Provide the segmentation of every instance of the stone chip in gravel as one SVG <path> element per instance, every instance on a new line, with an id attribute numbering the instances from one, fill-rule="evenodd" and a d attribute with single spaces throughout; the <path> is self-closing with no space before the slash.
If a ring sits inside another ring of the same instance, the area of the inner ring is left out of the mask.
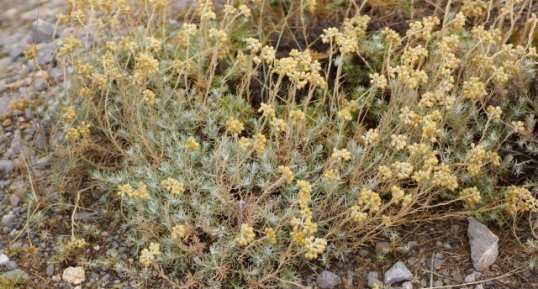
<path id="1" fill-rule="evenodd" d="M 68 283 L 76 285 L 82 283 L 85 279 L 85 272 L 83 268 L 79 266 L 80 267 L 69 267 L 64 270 L 62 275 L 62 279 Z"/>
<path id="2" fill-rule="evenodd" d="M 474 268 L 478 271 L 484 271 L 495 262 L 498 256 L 498 240 L 500 239 L 483 224 L 471 217 L 467 218 L 469 224 L 467 234 L 469 239 L 471 251 L 471 256 Z"/>
<path id="3" fill-rule="evenodd" d="M 341 278 L 337 275 L 329 271 L 323 270 L 318 276 L 316 281 L 318 286 L 322 289 L 331 289 L 337 286 L 342 283 Z"/>
<path id="4" fill-rule="evenodd" d="M 7 265 L 10 260 L 8 256 L 4 254 L 0 254 L 0 266 L 2 266 Z"/>
<path id="5" fill-rule="evenodd" d="M 372 271 L 368 273 L 367 277 L 368 287 L 373 289 L 376 284 L 378 288 L 384 288 L 384 284 L 380 279 L 379 281 L 379 276 L 378 272 Z"/>
<path id="6" fill-rule="evenodd" d="M 0 160 L 0 173 L 8 173 L 10 172 L 14 169 L 14 165 L 13 161 L 9 160 Z"/>
<path id="7" fill-rule="evenodd" d="M 399 261 L 396 263 L 385 273 L 384 278 L 384 283 L 387 284 L 392 284 L 404 281 L 408 281 L 412 280 L 413 276 L 413 275 L 405 265 L 403 262 Z"/>
<path id="8" fill-rule="evenodd" d="M 3 216 L 1 220 L 1 224 L 5 226 L 10 224 L 15 220 L 16 216 L 14 215 L 11 212 Z"/>

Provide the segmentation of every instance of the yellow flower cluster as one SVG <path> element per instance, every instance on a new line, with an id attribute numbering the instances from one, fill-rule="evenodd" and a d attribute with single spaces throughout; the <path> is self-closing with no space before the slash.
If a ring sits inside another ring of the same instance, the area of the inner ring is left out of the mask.
<path id="1" fill-rule="evenodd" d="M 275 245 L 276 245 L 278 241 L 276 233 L 273 228 L 269 227 L 267 229 L 266 227 L 264 231 L 266 236 L 267 237 L 270 244 Z"/>
<path id="2" fill-rule="evenodd" d="M 340 179 L 340 173 L 338 169 L 331 168 L 326 170 L 323 175 L 323 179 L 328 182 L 332 182 L 339 181 Z"/>
<path id="3" fill-rule="evenodd" d="M 197 11 L 199 15 L 202 20 L 212 20 L 216 19 L 216 15 L 213 11 L 214 5 L 212 0 L 200 0 L 198 4 L 198 8 Z"/>
<path id="4" fill-rule="evenodd" d="M 31 60 L 35 59 L 38 55 L 38 49 L 36 45 L 34 44 L 28 44 L 30 45 L 26 45 L 23 52 L 24 56 L 27 60 Z"/>
<path id="5" fill-rule="evenodd" d="M 384 165 L 380 165 L 378 168 L 378 176 L 383 180 L 389 180 L 391 179 L 393 175 L 391 169 L 387 166 Z"/>
<path id="6" fill-rule="evenodd" d="M 392 224 L 392 219 L 391 217 L 386 215 L 382 215 L 381 218 L 383 226 L 386 228 L 390 227 Z"/>
<path id="7" fill-rule="evenodd" d="M 360 206 L 364 206 L 364 208 L 368 210 L 372 213 L 379 211 L 381 204 L 381 198 L 379 194 L 369 189 L 363 189 L 362 191 L 361 189 L 359 200 L 357 201 L 357 205 Z"/>
<path id="8" fill-rule="evenodd" d="M 61 109 L 62 115 L 61 114 L 61 119 L 66 122 L 72 122 L 76 117 L 77 116 L 76 111 L 74 106 L 67 106 L 69 107 L 64 107 Z"/>
<path id="9" fill-rule="evenodd" d="M 192 136 L 188 138 L 185 144 L 185 150 L 188 151 L 196 151 L 200 150 L 200 145 Z"/>
<path id="10" fill-rule="evenodd" d="M 242 122 L 235 118 L 230 117 L 226 122 L 226 127 L 228 131 L 237 136 L 239 134 L 244 130 L 244 125 Z"/>
<path id="11" fill-rule="evenodd" d="M 150 55 L 145 53 L 141 53 L 136 57 L 135 62 L 135 71 L 133 75 L 135 82 L 140 84 L 144 82 L 145 78 L 157 74 L 159 71 L 159 61 Z"/>
<path id="12" fill-rule="evenodd" d="M 192 37 L 196 35 L 197 31 L 197 24 L 185 23 L 182 27 L 176 38 L 177 40 L 176 42 L 180 44 L 183 47 L 190 47 Z"/>
<path id="13" fill-rule="evenodd" d="M 241 225 L 241 228 L 240 233 L 238 237 L 236 237 L 234 241 L 239 245 L 242 246 L 246 246 L 252 242 L 254 241 L 255 235 L 253 227 L 248 224 L 245 223 Z"/>
<path id="14" fill-rule="evenodd" d="M 467 0 L 469 1 L 464 1 L 462 7 L 461 6 L 461 11 L 465 16 L 473 18 L 482 16 L 486 13 L 488 9 L 488 5 L 486 1 L 480 0 Z"/>
<path id="15" fill-rule="evenodd" d="M 413 165 L 407 162 L 401 162 L 397 161 L 391 165 L 392 168 L 397 178 L 401 180 L 409 177 L 413 171 Z"/>
<path id="16" fill-rule="evenodd" d="M 174 226 L 173 226 L 171 230 L 171 237 L 173 240 L 180 241 L 186 236 L 186 229 L 184 225 L 178 224 Z"/>
<path id="17" fill-rule="evenodd" d="M 510 214 L 515 215 L 519 213 L 529 212 L 538 213 L 538 200 L 534 197 L 533 197 L 531 192 L 525 188 L 521 187 L 514 186 L 510 186 L 507 190 L 505 194 L 505 201 L 504 199 L 506 209 Z"/>
<path id="18" fill-rule="evenodd" d="M 161 185 L 169 192 L 172 194 L 177 195 L 181 194 L 185 191 L 185 187 L 183 183 L 175 179 L 169 177 L 162 181 L 161 180 Z"/>
<path id="19" fill-rule="evenodd" d="M 444 187 L 451 191 L 454 191 L 458 186 L 458 182 L 457 177 L 453 175 L 448 165 L 444 164 L 441 164 L 435 168 L 434 175 L 433 173 L 432 183 L 437 186 Z"/>
<path id="20" fill-rule="evenodd" d="M 423 17 L 422 21 L 416 21 L 411 23 L 405 35 L 410 38 L 422 39 L 427 40 L 431 39 L 433 30 L 440 22 L 439 18 L 433 16 Z"/>
<path id="21" fill-rule="evenodd" d="M 502 114 L 502 110 L 500 106 L 495 106 L 489 105 L 487 108 L 488 115 L 489 115 L 491 119 L 496 120 L 500 119 Z"/>
<path id="22" fill-rule="evenodd" d="M 294 179 L 294 175 L 293 172 L 289 166 L 279 166 L 278 168 L 278 172 L 285 178 L 288 184 L 290 184 L 292 183 Z"/>
<path id="23" fill-rule="evenodd" d="M 362 136 L 362 140 L 364 141 L 365 146 L 367 146 L 371 144 L 376 143 L 380 138 L 379 130 L 377 129 L 370 129 Z"/>
<path id="24" fill-rule="evenodd" d="M 318 238 L 314 239 L 314 235 L 317 231 L 317 224 L 312 221 L 312 212 L 309 207 L 308 204 L 312 190 L 312 186 L 308 181 L 298 180 L 297 183 L 299 190 L 298 203 L 301 210 L 301 217 L 299 218 L 294 217 L 290 220 L 290 224 L 292 227 L 292 231 L 290 234 L 293 243 L 304 247 L 306 250 L 305 258 L 309 258 L 311 257 L 316 258 L 318 254 L 322 253 L 324 249 L 320 251 L 315 249 L 319 249 L 319 246 L 313 246 L 313 242 Z"/>
<path id="25" fill-rule="evenodd" d="M 322 238 L 318 238 L 313 236 L 309 236 L 311 237 L 306 238 L 304 242 L 304 248 L 306 252 L 305 251 L 304 257 L 308 260 L 313 260 L 317 258 L 318 256 L 324 252 L 326 247 L 327 243 L 326 239 Z"/>
<path id="26" fill-rule="evenodd" d="M 340 109 L 337 113 L 337 117 L 342 120 L 347 121 L 351 121 L 352 119 L 352 113 L 354 113 L 358 108 L 356 102 L 352 101 L 345 101 L 345 102 L 342 109 Z"/>
<path id="27" fill-rule="evenodd" d="M 88 244 L 85 239 L 81 238 L 78 238 L 73 236 L 67 244 L 66 243 L 65 249 L 68 251 L 72 251 L 85 248 Z"/>
<path id="28" fill-rule="evenodd" d="M 261 103 L 260 107 L 257 112 L 261 112 L 263 116 L 269 119 L 272 119 L 276 117 L 276 112 L 274 106 L 269 104 L 263 103 Z"/>
<path id="29" fill-rule="evenodd" d="M 246 137 L 240 137 L 238 141 L 238 145 L 241 150 L 244 151 L 248 151 L 252 146 L 252 140 Z"/>
<path id="30" fill-rule="evenodd" d="M 216 39 L 217 42 L 221 43 L 225 43 L 228 41 L 228 37 L 227 33 L 223 30 L 220 30 L 215 28 L 211 28 L 209 31 L 209 37 L 212 38 Z"/>
<path id="31" fill-rule="evenodd" d="M 253 140 L 254 148 L 257 154 L 260 155 L 265 151 L 266 147 L 267 140 L 265 136 L 263 134 L 257 133 L 259 134 L 254 135 Z"/>
<path id="32" fill-rule="evenodd" d="M 290 111 L 289 115 L 291 119 L 293 124 L 296 125 L 300 123 L 303 123 L 306 119 L 306 114 L 302 111 L 297 109 L 293 109 L 295 110 Z"/>
<path id="33" fill-rule="evenodd" d="M 481 202 L 481 195 L 479 190 L 475 187 L 471 187 L 465 189 L 460 192 L 460 198 L 465 202 L 467 206 L 471 207 L 475 206 Z"/>
<path id="34" fill-rule="evenodd" d="M 463 88 L 463 97 L 466 99 L 475 100 L 486 95 L 487 93 L 484 82 L 483 84 L 478 77 L 471 77 L 468 81 L 464 81 Z"/>
<path id="35" fill-rule="evenodd" d="M 395 204 L 399 204 L 405 195 L 405 191 L 399 187 L 395 185 L 391 187 L 392 200 Z"/>
<path id="36" fill-rule="evenodd" d="M 331 157 L 334 161 L 339 162 L 349 161 L 351 158 L 351 153 L 346 149 L 345 148 L 343 149 L 337 150 L 339 149 L 334 148 Z"/>
<path id="37" fill-rule="evenodd" d="M 355 205 L 350 208 L 351 212 L 350 216 L 353 221 L 359 224 L 361 224 L 367 221 L 368 219 L 368 214 L 364 212 L 361 211 L 361 207 L 357 205 Z"/>
<path id="38" fill-rule="evenodd" d="M 387 87 L 388 83 L 388 82 L 385 76 L 378 73 L 374 73 L 369 75 L 370 77 L 370 83 L 372 86 L 373 87 L 383 90 Z"/>
<path id="39" fill-rule="evenodd" d="M 406 147 L 408 137 L 405 135 L 400 134 L 398 135 L 392 134 L 391 136 L 391 140 L 390 145 L 396 149 L 397 151 L 402 150 Z"/>
<path id="40" fill-rule="evenodd" d="M 118 195 L 122 198 L 127 197 L 135 199 L 145 199 L 149 198 L 149 192 L 148 192 L 146 184 L 142 182 L 139 182 L 138 187 L 136 190 L 129 184 L 125 184 L 121 185 L 118 186 Z"/>
<path id="41" fill-rule="evenodd" d="M 400 110 L 399 118 L 402 123 L 406 125 L 409 125 L 413 127 L 418 127 L 420 124 L 422 119 L 421 118 L 416 112 L 412 111 L 409 107 L 405 106 Z"/>
<path id="42" fill-rule="evenodd" d="M 286 123 L 283 119 L 279 118 L 273 118 L 270 122 L 270 124 L 277 133 L 286 131 Z"/>
<path id="43" fill-rule="evenodd" d="M 153 106 L 155 99 L 155 93 L 152 91 L 148 89 L 147 89 L 143 91 L 143 98 L 146 103 L 150 106 Z"/>
<path id="44" fill-rule="evenodd" d="M 81 40 L 76 38 L 72 35 L 68 35 L 68 36 L 64 38 L 62 46 L 60 48 L 57 53 L 58 57 L 64 57 L 69 55 L 76 51 L 78 49 L 82 47 L 82 42 Z"/>
<path id="45" fill-rule="evenodd" d="M 65 131 L 66 139 L 73 142 L 77 141 L 83 138 L 88 136 L 90 133 L 90 125 L 84 122 L 81 122 L 79 126 L 67 128 Z"/>
<path id="46" fill-rule="evenodd" d="M 471 175 L 474 176 L 478 175 L 486 162 L 491 162 L 495 166 L 500 166 L 500 162 L 501 160 L 500 156 L 496 153 L 491 151 L 486 151 L 482 145 L 476 145 L 476 147 L 473 143 L 471 149 L 468 153 L 466 161 L 468 170 Z"/>
<path id="47" fill-rule="evenodd" d="M 274 60 L 274 72 L 279 75 L 286 75 L 290 80 L 290 81 L 296 85 L 297 89 L 302 89 L 307 83 L 324 88 L 326 85 L 325 79 L 320 75 L 321 65 L 318 61 L 313 59 L 309 49 L 301 52 L 295 49 L 294 49 L 289 52 L 289 57 Z"/>
<path id="48" fill-rule="evenodd" d="M 360 38 L 364 36 L 368 24 L 371 18 L 366 15 L 358 15 L 344 20 L 342 27 L 342 32 L 335 35 L 336 43 L 339 49 L 342 54 L 347 54 L 354 53 L 357 51 Z"/>
<path id="49" fill-rule="evenodd" d="M 522 121 L 514 121 L 511 123 L 513 128 L 514 132 L 520 134 L 524 134 L 526 130 L 525 125 Z"/>
<path id="50" fill-rule="evenodd" d="M 147 248 L 143 249 L 139 258 L 139 261 L 143 266 L 148 267 L 156 263 L 156 257 L 161 255 L 162 253 L 160 250 L 160 245 L 157 243 L 152 242 L 151 244 L 150 242 L 149 248 Z"/>
<path id="51" fill-rule="evenodd" d="M 381 30 L 380 34 L 383 38 L 384 42 L 390 46 L 390 48 L 394 49 L 400 46 L 401 42 L 401 38 L 399 34 L 395 31 L 389 28 L 390 27 L 386 27 L 382 30 Z"/>

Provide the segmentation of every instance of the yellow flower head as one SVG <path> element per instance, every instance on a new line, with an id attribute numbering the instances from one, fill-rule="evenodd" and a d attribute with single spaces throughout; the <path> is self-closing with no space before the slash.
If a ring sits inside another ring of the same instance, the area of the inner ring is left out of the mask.
<path id="1" fill-rule="evenodd" d="M 185 191 L 185 187 L 183 183 L 175 179 L 168 177 L 170 178 L 164 179 L 166 180 L 161 181 L 161 185 L 165 187 L 165 189 L 171 193 L 171 194 L 178 195 L 184 192 Z"/>
<path id="2" fill-rule="evenodd" d="M 226 126 L 227 130 L 231 132 L 233 135 L 237 135 L 243 131 L 244 129 L 244 125 L 242 122 L 235 118 L 230 117 L 226 122 Z"/>
<path id="3" fill-rule="evenodd" d="M 192 137 L 189 137 L 186 142 L 185 145 L 185 150 L 188 151 L 196 151 L 200 150 L 200 146 L 198 142 Z"/>

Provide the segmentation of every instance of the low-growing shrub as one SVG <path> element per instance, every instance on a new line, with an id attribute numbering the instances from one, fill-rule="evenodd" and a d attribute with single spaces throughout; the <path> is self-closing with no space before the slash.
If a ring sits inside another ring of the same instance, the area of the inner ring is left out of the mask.
<path id="1" fill-rule="evenodd" d="M 499 178 L 512 168 L 513 160 L 498 153 L 508 139 L 530 140 L 535 120 L 529 116 L 530 82 L 535 78 L 536 50 L 533 36 L 537 22 L 536 15 L 528 13 L 529 1 L 487 2 L 480 0 L 453 5 L 449 0 L 444 10 L 412 20 L 403 35 L 388 27 L 374 29 L 369 26 L 375 11 L 351 1 L 229 1 L 224 5 L 202 0 L 178 16 L 166 0 L 100 1 L 76 1 L 70 14 L 60 20 L 73 28 L 74 35 L 66 37 L 59 51 L 65 62 L 69 88 L 55 105 L 58 125 L 53 138 L 63 172 L 90 180 L 110 201 L 118 200 L 143 267 L 156 268 L 184 287 L 287 287 L 300 281 L 298 266 L 305 262 L 320 262 L 326 265 L 364 245 L 384 231 L 402 224 L 472 214 L 488 214 L 501 218 L 537 211 L 537 201 L 525 186 L 509 186 Z M 312 39 L 308 24 L 322 10 L 343 16 L 339 26 L 322 28 L 323 33 Z M 293 25 L 301 26 L 305 35 L 298 35 L 297 43 L 282 45 L 279 37 Z M 284 19 L 275 18 L 279 11 L 287 11 Z"/>

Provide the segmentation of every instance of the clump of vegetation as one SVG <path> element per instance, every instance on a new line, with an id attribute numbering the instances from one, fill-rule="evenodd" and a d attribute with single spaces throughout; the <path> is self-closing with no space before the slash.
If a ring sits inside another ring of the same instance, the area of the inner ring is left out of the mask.
<path id="1" fill-rule="evenodd" d="M 118 200 L 126 222 L 132 229 L 131 239 L 137 246 L 142 266 L 167 274 L 166 280 L 188 287 L 286 287 L 300 279 L 297 269 L 304 262 L 328 263 L 358 249 L 389 228 L 416 221 L 472 214 L 504 220 L 538 210 L 538 203 L 526 184 L 509 185 L 501 179 L 511 168 L 515 159 L 500 152 L 509 141 L 530 142 L 536 122 L 530 115 L 537 102 L 529 94 L 537 57 L 534 40 L 537 17 L 529 12 L 533 1 L 466 1 L 463 5 L 442 1 L 426 15 L 410 15 L 409 26 L 398 30 L 371 25 L 378 9 L 400 9 L 414 11 L 408 2 L 383 7 L 352 1 L 226 1 L 224 5 L 202 0 L 177 17 L 166 0 L 78 1 L 60 21 L 74 28 L 74 35 L 66 37 L 59 53 L 73 73 L 67 76 L 69 88 L 56 104 L 57 130 L 53 136 L 56 152 L 68 182 L 80 177 L 94 184 L 109 200 Z M 336 15 L 339 24 L 320 28 L 321 33 L 313 36 L 309 26 L 319 13 Z M 286 41 L 290 32 L 295 41 Z"/>

